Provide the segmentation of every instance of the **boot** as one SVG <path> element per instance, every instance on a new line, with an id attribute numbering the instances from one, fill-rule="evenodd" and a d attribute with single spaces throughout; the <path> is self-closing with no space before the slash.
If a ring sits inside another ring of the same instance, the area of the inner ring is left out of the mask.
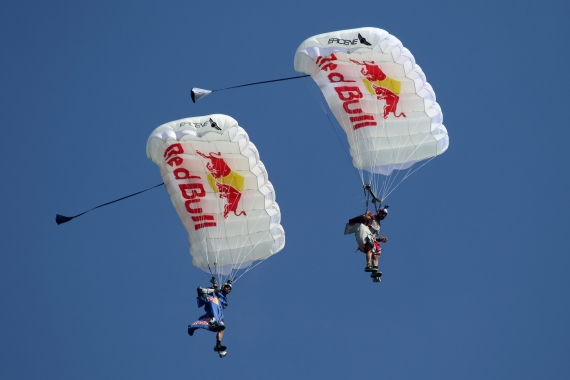
<path id="1" fill-rule="evenodd" d="M 220 344 L 216 344 L 215 348 L 214 346 L 214 351 L 219 352 L 224 351 L 228 348 L 227 347 Z"/>

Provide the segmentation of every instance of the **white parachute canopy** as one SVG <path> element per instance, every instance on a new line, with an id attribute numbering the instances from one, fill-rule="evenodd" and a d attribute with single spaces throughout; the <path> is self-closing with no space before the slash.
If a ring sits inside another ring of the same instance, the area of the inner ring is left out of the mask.
<path id="1" fill-rule="evenodd" d="M 434 92 L 421 69 L 412 55 L 397 38 L 380 29 L 368 27 L 327 33 L 314 36 L 304 41 L 297 50 L 294 63 L 296 71 L 309 74 L 320 88 L 332 112 L 347 135 L 354 167 L 358 169 L 363 183 L 371 181 L 375 193 L 383 199 L 387 197 L 396 179 L 391 177 L 394 170 L 408 169 L 416 162 L 432 158 L 445 152 L 449 145 L 449 136 L 443 124 L 443 116 Z"/>
<path id="2" fill-rule="evenodd" d="M 248 269 L 256 262 L 264 260 L 283 249 L 285 242 L 284 230 L 280 223 L 281 219 L 280 209 L 275 201 L 275 192 L 256 148 L 249 140 L 247 133 L 234 119 L 225 115 L 216 114 L 206 116 L 181 119 L 160 126 L 151 133 L 147 143 L 147 156 L 160 167 L 160 172 L 172 202 L 189 235 L 191 256 L 193 265 L 213 275 L 227 275 L 233 279 L 239 269 Z"/>

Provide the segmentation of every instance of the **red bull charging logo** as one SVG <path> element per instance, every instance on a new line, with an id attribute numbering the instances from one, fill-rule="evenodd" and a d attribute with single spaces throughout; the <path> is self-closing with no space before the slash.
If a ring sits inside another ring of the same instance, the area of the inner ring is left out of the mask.
<path id="1" fill-rule="evenodd" d="M 338 60 L 334 53 L 327 57 L 318 56 L 315 62 L 321 70 L 329 72 L 327 76 L 330 83 L 339 84 L 343 85 L 333 87 L 342 103 L 344 111 L 349 115 L 349 119 L 354 130 L 368 126 L 377 126 L 375 115 L 371 114 L 365 113 L 360 106 L 360 101 L 363 97 L 360 87 L 355 84 L 351 85 L 345 85 L 348 83 L 357 81 L 345 79 L 344 75 L 336 71 L 339 65 L 333 62 Z M 407 116 L 402 112 L 397 115 L 396 110 L 398 105 L 401 82 L 387 76 L 377 64 L 373 61 L 357 61 L 350 58 L 350 62 L 362 66 L 359 71 L 363 78 L 363 84 L 367 91 L 376 96 L 376 100 L 383 100 L 385 103 L 383 110 L 383 118 L 387 119 L 390 114 L 398 118 Z"/>
<path id="2" fill-rule="evenodd" d="M 163 156 L 166 164 L 174 168 L 173 173 L 175 179 L 181 195 L 184 200 L 185 209 L 189 213 L 194 224 L 194 229 L 197 230 L 208 227 L 216 227 L 214 215 L 204 214 L 200 205 L 201 198 L 206 197 L 206 193 L 203 183 L 202 177 L 196 173 L 192 173 L 183 166 L 184 160 L 180 155 L 184 153 L 184 149 L 180 143 L 176 143 L 169 146 L 165 151 Z M 219 193 L 219 198 L 227 200 L 224 206 L 223 218 L 227 218 L 231 211 L 237 216 L 246 215 L 245 211 L 237 212 L 245 182 L 244 177 L 232 170 L 221 156 L 220 152 L 211 152 L 207 155 L 199 151 L 196 151 L 197 155 L 208 160 L 206 167 L 209 173 L 207 175 L 206 180 L 214 192 Z"/>
<path id="3" fill-rule="evenodd" d="M 358 65 L 366 66 L 359 71 L 364 75 L 364 77 L 371 82 L 379 81 L 383 81 L 387 78 L 386 74 L 376 65 L 374 65 L 374 61 L 364 61 L 361 63 L 358 61 L 350 59 L 350 61 Z"/>
<path id="4" fill-rule="evenodd" d="M 245 183 L 245 178 L 232 170 L 221 156 L 221 152 L 211 152 L 207 155 L 199 151 L 195 151 L 198 155 L 209 161 L 205 166 L 209 172 L 207 179 L 210 186 L 219 196 L 222 199 L 226 199 L 227 202 L 224 206 L 224 218 L 227 218 L 229 213 L 232 212 L 237 216 L 246 215 L 245 211 L 238 212 L 237 210 Z"/>

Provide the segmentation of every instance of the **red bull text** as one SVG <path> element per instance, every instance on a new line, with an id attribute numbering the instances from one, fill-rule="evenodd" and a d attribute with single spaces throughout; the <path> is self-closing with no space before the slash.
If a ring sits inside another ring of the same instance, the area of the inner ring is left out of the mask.
<path id="1" fill-rule="evenodd" d="M 191 218 L 194 224 L 195 231 L 207 227 L 212 227 L 216 226 L 213 215 L 205 215 L 200 207 L 200 199 L 207 194 L 201 182 L 201 177 L 197 175 L 191 175 L 190 171 L 183 167 L 180 167 L 184 161 L 179 155 L 185 152 L 180 142 L 169 146 L 164 153 L 165 163 L 172 167 L 177 167 L 173 172 L 175 178 L 178 182 L 178 186 L 181 194 L 185 201 L 185 207 L 187 212 L 192 215 Z"/>

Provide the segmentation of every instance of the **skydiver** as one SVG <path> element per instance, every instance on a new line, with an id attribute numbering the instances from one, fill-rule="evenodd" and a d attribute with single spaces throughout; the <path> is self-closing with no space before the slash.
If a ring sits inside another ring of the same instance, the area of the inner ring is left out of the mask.
<path id="1" fill-rule="evenodd" d="M 387 216 L 387 209 L 380 209 L 375 216 L 368 211 L 363 216 L 363 220 L 356 233 L 356 238 L 359 250 L 366 254 L 366 263 L 365 272 L 378 272 L 378 263 L 381 252 L 380 242 L 387 242 L 387 237 L 378 237 L 381 227 L 379 222 Z"/>
<path id="2" fill-rule="evenodd" d="M 366 253 L 366 263 L 365 272 L 378 272 L 378 261 L 381 251 L 380 242 L 387 242 L 387 238 L 382 236 L 383 237 L 377 238 L 380 231 L 380 221 L 385 219 L 388 213 L 387 208 L 390 206 L 388 206 L 379 209 L 374 216 L 368 209 L 365 214 L 350 219 L 344 234 L 355 233 L 356 240 L 360 251 Z"/>
<path id="3" fill-rule="evenodd" d="M 209 331 L 216 332 L 216 344 L 213 351 L 217 351 L 220 357 L 224 357 L 227 353 L 226 351 L 227 347 L 221 344 L 225 329 L 224 318 L 224 309 L 228 306 L 227 295 L 232 291 L 232 281 L 228 279 L 228 282 L 224 283 L 221 290 L 214 277 L 211 281 L 214 286 L 205 288 L 201 287 L 197 288 L 198 297 L 197 302 L 199 308 L 204 306 L 205 314 L 188 326 L 188 333 L 191 337 L 196 329 L 205 329 Z"/>

